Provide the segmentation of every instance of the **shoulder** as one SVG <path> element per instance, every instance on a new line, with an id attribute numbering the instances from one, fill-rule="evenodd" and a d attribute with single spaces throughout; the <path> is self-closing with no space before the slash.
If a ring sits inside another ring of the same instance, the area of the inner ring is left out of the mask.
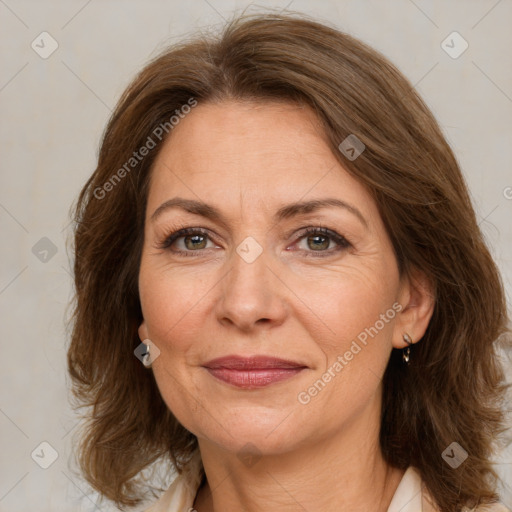
<path id="1" fill-rule="evenodd" d="M 395 495 L 388 512 L 405 512 L 421 510 L 423 512 L 441 512 L 432 497 L 422 478 L 418 469 L 411 465 L 406 471 L 396 491 Z M 479 506 L 471 509 L 464 507 L 461 512 L 512 512 L 511 510 L 500 503 L 494 503 Z"/>
<path id="2" fill-rule="evenodd" d="M 143 512 L 187 512 L 193 509 L 193 504 L 204 473 L 201 458 L 198 449 L 183 470 L 183 472 L 175 478 L 169 487 L 160 497 L 157 501 Z"/>

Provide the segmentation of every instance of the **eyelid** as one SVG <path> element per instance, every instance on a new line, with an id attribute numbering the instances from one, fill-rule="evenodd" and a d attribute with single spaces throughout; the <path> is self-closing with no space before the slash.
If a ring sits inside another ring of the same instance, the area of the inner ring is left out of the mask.
<path id="1" fill-rule="evenodd" d="M 283 233 L 283 235 L 287 240 L 293 236 L 293 238 L 298 238 L 302 237 L 312 231 L 324 231 L 323 235 L 324 234 L 345 239 L 347 242 L 351 243 L 349 238 L 343 234 L 339 233 L 336 229 L 325 224 L 321 220 L 300 228 L 293 228 Z"/>

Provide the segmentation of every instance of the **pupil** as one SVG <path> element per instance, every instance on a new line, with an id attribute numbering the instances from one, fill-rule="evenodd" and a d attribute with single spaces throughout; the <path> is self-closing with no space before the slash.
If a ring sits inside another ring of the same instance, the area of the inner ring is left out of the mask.
<path id="1" fill-rule="evenodd" d="M 310 248 L 314 248 L 315 250 L 320 249 L 327 248 L 329 244 L 327 237 L 323 236 L 316 235 L 316 236 L 309 237 L 308 241 L 309 240 L 313 240 L 311 239 L 318 241 L 319 239 L 323 239 L 325 241 L 319 245 L 317 244 Z"/>
<path id="2" fill-rule="evenodd" d="M 200 238 L 204 238 L 203 235 L 192 235 L 185 238 L 185 245 L 186 245 L 188 249 L 200 248 L 204 248 L 201 246 L 197 245 L 197 242 L 201 242 Z M 191 241 L 193 242 L 190 244 L 186 242 L 190 242 Z M 202 241 L 204 245 L 204 240 L 202 240 Z"/>

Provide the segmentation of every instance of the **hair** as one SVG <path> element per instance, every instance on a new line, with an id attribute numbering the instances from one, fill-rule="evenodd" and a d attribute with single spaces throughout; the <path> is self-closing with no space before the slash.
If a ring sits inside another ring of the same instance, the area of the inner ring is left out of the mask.
<path id="1" fill-rule="evenodd" d="M 153 376 L 133 354 L 140 342 L 137 329 L 143 318 L 137 289 L 149 178 L 155 158 L 175 124 L 169 120 L 194 102 L 253 101 L 261 102 L 284 101 L 312 108 L 320 122 L 330 147 L 345 169 L 365 186 L 375 200 L 394 248 L 400 276 L 422 272 L 432 285 L 436 305 L 423 340 L 411 348 L 411 365 L 403 365 L 400 350 L 393 349 L 383 379 L 380 446 L 386 462 L 396 468 L 416 467 L 441 512 L 497 502 L 497 476 L 491 462 L 497 440 L 507 428 L 503 408 L 507 385 L 498 356 L 498 342 L 508 338 L 506 299 L 501 278 L 480 231 L 463 176 L 453 154 L 431 112 L 406 78 L 381 54 L 351 36 L 302 15 L 269 13 L 236 17 L 229 21 L 220 35 L 202 34 L 166 49 L 142 69 L 122 95 L 103 134 L 97 166 L 83 188 L 74 207 L 74 295 L 71 338 L 67 359 L 76 408 L 89 407 L 77 452 L 82 473 L 93 488 L 122 508 L 139 504 L 148 489 L 141 472 L 157 460 L 169 460 L 180 474 L 197 446 L 197 438 L 177 421 L 162 399 Z M 455 440 L 468 452 L 468 460 L 454 470 L 442 458 L 443 451 Z M 349 135 L 355 135 L 366 147 L 356 160 L 346 159 L 337 147 Z M 133 156 L 151 140 L 154 146 L 140 159 Z"/>

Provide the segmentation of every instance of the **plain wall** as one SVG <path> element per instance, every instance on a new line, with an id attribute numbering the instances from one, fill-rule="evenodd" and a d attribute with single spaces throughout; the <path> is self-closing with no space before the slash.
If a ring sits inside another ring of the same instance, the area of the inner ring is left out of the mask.
<path id="1" fill-rule="evenodd" d="M 1 155 L 0 219 L 1 233 L 0 303 L 2 323 L 2 348 L 0 396 L 0 512 L 95 510 L 96 495 L 71 471 L 72 437 L 77 420 L 69 404 L 65 354 L 69 340 L 63 323 L 72 289 L 66 243 L 69 232 L 69 209 L 95 165 L 100 139 L 111 110 L 133 75 L 163 47 L 196 29 L 222 25 L 235 11 L 247 8 L 251 2 L 228 0 L 152 1 L 116 0 L 45 1 L 7 0 L 0 2 L 1 65 L 0 92 L 1 123 L 0 132 Z M 510 59 L 512 11 L 511 1 L 481 0 L 402 0 L 390 1 L 370 0 L 292 1 L 262 2 L 246 10 L 253 13 L 265 6 L 300 11 L 330 22 L 383 52 L 415 85 L 439 121 L 464 171 L 482 228 L 502 272 L 509 300 L 512 288 L 512 174 L 510 168 L 512 152 L 512 68 Z M 512 450 L 497 455 L 497 467 L 503 479 L 503 501 L 512 509 Z M 440 45 L 451 32 L 458 31 L 470 46 L 457 58 L 450 57 Z M 45 60 L 30 46 L 34 40 L 40 53 L 51 49 L 49 38 L 39 35 L 45 30 L 58 42 L 58 49 Z M 49 461 L 52 450 L 40 442 L 48 442 L 59 456 L 48 469 L 42 469 L 31 456 Z"/>

